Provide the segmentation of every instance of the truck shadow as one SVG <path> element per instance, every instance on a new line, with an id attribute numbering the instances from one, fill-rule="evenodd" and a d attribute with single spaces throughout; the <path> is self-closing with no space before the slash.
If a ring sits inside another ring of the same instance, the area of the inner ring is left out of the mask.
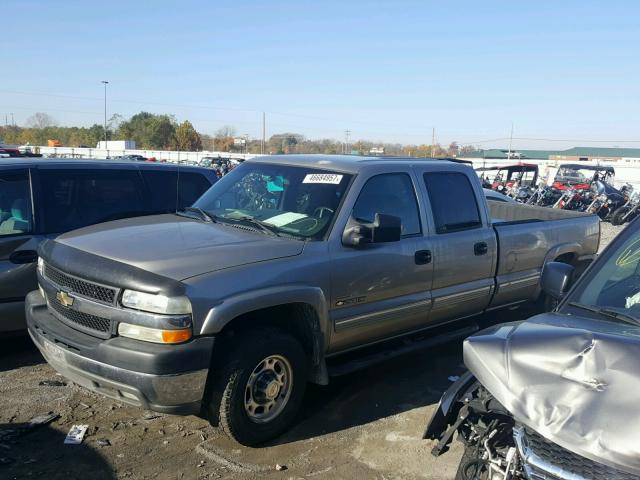
<path id="1" fill-rule="evenodd" d="M 6 423 L 0 425 L 0 478 L 40 478 L 69 480 L 90 478 L 100 480 L 114 479 L 118 477 L 105 458 L 86 442 L 79 445 L 65 445 L 64 441 L 66 434 L 47 426 L 34 427 L 27 423 Z"/>
<path id="2" fill-rule="evenodd" d="M 0 372 L 11 370 L 16 368 L 41 364 L 46 362 L 35 346 L 28 335 L 25 333 L 20 335 L 0 338 Z"/>
<path id="3" fill-rule="evenodd" d="M 434 404 L 438 402 L 442 394 L 452 382 L 451 378 L 462 374 L 465 370 L 462 360 L 461 342 L 457 341 L 393 359 L 348 375 L 332 378 L 329 386 L 323 387 L 312 385 L 308 387 L 298 423 L 293 429 L 269 444 L 271 446 L 293 442 L 331 433 L 362 425 L 403 412 Z M 423 421 L 425 426 L 428 419 L 424 417 Z"/>

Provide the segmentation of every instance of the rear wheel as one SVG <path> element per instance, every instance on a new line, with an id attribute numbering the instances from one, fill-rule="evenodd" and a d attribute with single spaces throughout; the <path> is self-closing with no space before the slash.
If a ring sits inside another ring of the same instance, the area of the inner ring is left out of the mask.
<path id="1" fill-rule="evenodd" d="M 626 220 L 623 219 L 624 215 L 629 211 L 628 207 L 621 207 L 616 210 L 613 213 L 611 217 L 611 221 L 612 225 L 622 225 Z"/>
<path id="2" fill-rule="evenodd" d="M 281 434 L 292 424 L 300 407 L 306 386 L 308 367 L 307 357 L 300 343 L 293 336 L 276 329 L 261 328 L 234 339 L 229 338 L 229 344 L 224 347 L 228 353 L 218 360 L 223 363 L 221 371 L 216 375 L 207 402 L 210 418 L 217 416 L 220 426 L 226 434 L 241 444 L 249 446 L 260 444 Z"/>

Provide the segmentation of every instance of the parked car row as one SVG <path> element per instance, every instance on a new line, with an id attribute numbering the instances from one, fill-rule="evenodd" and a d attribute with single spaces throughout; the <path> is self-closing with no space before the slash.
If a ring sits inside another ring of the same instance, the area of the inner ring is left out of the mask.
<path id="1" fill-rule="evenodd" d="M 600 223 L 595 215 L 502 202 L 487 202 L 479 180 L 470 166 L 448 161 L 305 155 L 260 157 L 244 162 L 221 179 L 184 212 L 124 219 L 83 228 L 43 242 L 39 249 L 38 290 L 29 293 L 26 308 L 29 333 L 49 363 L 72 381 L 119 401 L 162 412 L 203 414 L 243 445 L 257 445 L 280 434 L 294 422 L 308 382 L 327 384 L 331 376 L 378 362 L 381 356 L 364 347 L 379 343 L 386 357 L 423 347 L 436 326 L 449 338 L 478 330 L 471 318 L 485 312 L 541 300 L 539 280 L 544 263 L 554 260 L 576 265 L 592 259 L 598 248 Z"/>

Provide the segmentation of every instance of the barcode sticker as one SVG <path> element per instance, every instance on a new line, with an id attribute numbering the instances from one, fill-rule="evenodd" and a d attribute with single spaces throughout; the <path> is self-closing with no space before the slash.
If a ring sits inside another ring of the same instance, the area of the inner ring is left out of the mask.
<path id="1" fill-rule="evenodd" d="M 321 174 L 317 173 L 315 174 L 307 174 L 304 179 L 302 183 L 309 184 L 334 184 L 336 185 L 340 183 L 344 175 L 334 174 Z"/>

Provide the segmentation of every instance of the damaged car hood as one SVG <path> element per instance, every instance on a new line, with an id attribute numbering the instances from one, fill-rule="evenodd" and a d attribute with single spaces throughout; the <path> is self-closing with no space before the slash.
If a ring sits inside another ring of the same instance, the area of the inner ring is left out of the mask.
<path id="1" fill-rule="evenodd" d="M 468 338 L 464 344 L 464 362 L 471 372 L 516 419 L 562 447 L 595 461 L 635 474 L 640 474 L 640 334 L 640 328 L 630 325 L 564 315 L 544 314 L 519 323 L 505 324 L 490 328 Z"/>
<path id="2" fill-rule="evenodd" d="M 57 237 L 55 242 L 92 254 L 136 267 L 171 279 L 180 280 L 205 273 L 253 263 L 298 255 L 304 249 L 304 241 L 270 236 L 259 232 L 249 231 L 222 224 L 206 223 L 188 218 L 167 214 L 118 220 L 79 229 Z"/>

